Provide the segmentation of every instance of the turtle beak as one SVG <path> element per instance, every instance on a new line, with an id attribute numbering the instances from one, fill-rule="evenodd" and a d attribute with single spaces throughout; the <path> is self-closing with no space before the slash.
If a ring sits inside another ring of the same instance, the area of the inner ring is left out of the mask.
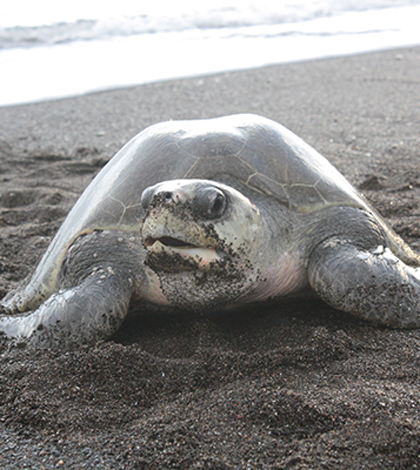
<path id="1" fill-rule="evenodd" d="M 205 271 L 209 269 L 211 264 L 221 259 L 220 255 L 213 248 L 199 247 L 185 242 L 176 238 L 165 236 L 155 238 L 151 237 L 146 238 L 144 245 L 147 251 L 148 257 L 148 263 L 151 267 L 155 266 L 168 271 L 173 271 L 196 270 Z"/>

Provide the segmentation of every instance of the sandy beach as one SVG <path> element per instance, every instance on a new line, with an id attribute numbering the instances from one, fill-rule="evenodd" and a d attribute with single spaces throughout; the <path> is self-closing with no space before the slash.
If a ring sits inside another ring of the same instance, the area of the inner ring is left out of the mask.
<path id="1" fill-rule="evenodd" d="M 252 311 L 238 311 L 224 315 L 145 315 L 127 320 L 118 334 L 108 342 L 72 351 L 2 349 L 0 356 L 0 467 L 5 470 L 28 469 L 166 469 L 246 470 L 420 469 L 420 331 L 398 331 L 375 327 L 332 309 L 320 301 L 297 300 Z M 32 270 L 65 217 L 90 180 L 126 141 L 150 124 L 165 120 L 206 118 L 242 112 L 261 114 L 285 125 L 322 153 L 362 192 L 387 221 L 414 249 L 420 250 L 420 47 L 269 67 L 166 82 L 29 105 L 0 108 L 0 299 Z"/>

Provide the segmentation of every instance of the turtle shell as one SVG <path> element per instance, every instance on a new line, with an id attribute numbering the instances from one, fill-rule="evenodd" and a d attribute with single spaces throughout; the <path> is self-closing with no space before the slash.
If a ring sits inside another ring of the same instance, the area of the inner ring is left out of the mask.
<path id="1" fill-rule="evenodd" d="M 56 290 L 56 281 L 61 263 L 69 246 L 82 234 L 101 229 L 111 229 L 139 233 L 144 215 L 140 200 L 144 189 L 159 182 L 174 179 L 205 179 L 231 183 L 238 188 L 247 188 L 247 196 L 251 198 L 254 191 L 274 199 L 293 211 L 311 213 L 332 205 L 367 207 L 365 202 L 339 172 L 324 158 L 297 136 L 279 124 L 268 119 L 253 115 L 236 115 L 206 120 L 186 121 L 171 121 L 154 125 L 139 133 L 120 150 L 97 175 L 78 200 L 54 238 L 27 286 L 4 303 L 8 308 L 22 310 L 35 307 Z"/>

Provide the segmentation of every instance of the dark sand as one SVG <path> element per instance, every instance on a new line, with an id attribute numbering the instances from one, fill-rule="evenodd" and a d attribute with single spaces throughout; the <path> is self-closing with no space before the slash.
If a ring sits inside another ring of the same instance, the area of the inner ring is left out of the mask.
<path id="1" fill-rule="evenodd" d="M 377 328 L 335 311 L 321 302 L 297 301 L 275 307 L 217 317 L 183 316 L 147 316 L 127 322 L 119 334 L 109 342 L 72 352 L 11 350 L 0 354 L 0 468 L 5 469 L 273 469 L 415 469 L 420 467 L 420 331 L 395 331 Z M 414 248 L 420 249 L 420 48 L 405 49 L 160 83 L 59 101 L 0 109 L 0 235 L 0 298 L 32 269 L 74 202 L 100 168 L 124 142 L 146 126 L 161 120 L 210 117 L 239 112 L 256 112 L 285 124 L 331 160 Z"/>

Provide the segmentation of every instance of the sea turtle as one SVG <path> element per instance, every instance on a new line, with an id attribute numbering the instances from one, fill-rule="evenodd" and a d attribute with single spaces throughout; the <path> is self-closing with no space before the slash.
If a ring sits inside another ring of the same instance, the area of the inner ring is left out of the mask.
<path id="1" fill-rule="evenodd" d="M 31 312 L 0 317 L 0 331 L 8 338 L 36 346 L 63 347 L 90 343 L 107 338 L 119 328 L 131 304 L 135 303 L 144 309 L 221 310 L 269 300 L 279 300 L 288 295 L 313 292 L 334 307 L 375 323 L 400 328 L 420 327 L 420 280 L 415 268 L 420 258 L 384 222 L 365 200 L 328 161 L 293 133 L 277 123 L 257 115 L 234 115 L 207 120 L 171 121 L 154 125 L 141 132 L 125 145 L 98 174 L 79 199 L 54 238 L 30 280 L 24 286 L 3 298 L 3 307 L 10 312 Z"/>

